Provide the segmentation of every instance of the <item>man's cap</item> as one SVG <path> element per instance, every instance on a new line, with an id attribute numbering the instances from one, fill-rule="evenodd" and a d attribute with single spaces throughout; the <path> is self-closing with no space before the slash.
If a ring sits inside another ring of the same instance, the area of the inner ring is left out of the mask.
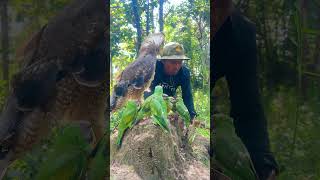
<path id="1" fill-rule="evenodd" d="M 163 60 L 189 60 L 191 59 L 186 56 L 185 57 L 185 52 L 183 46 L 180 44 L 176 42 L 169 42 L 163 47 L 162 56 L 158 59 Z"/>

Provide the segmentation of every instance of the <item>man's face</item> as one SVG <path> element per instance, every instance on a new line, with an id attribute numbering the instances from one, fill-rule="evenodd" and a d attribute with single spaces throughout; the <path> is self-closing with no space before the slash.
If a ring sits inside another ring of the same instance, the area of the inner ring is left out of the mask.
<path id="1" fill-rule="evenodd" d="M 178 73 L 182 66 L 182 60 L 163 60 L 162 63 L 163 61 L 165 73 L 168 75 L 176 75 Z"/>

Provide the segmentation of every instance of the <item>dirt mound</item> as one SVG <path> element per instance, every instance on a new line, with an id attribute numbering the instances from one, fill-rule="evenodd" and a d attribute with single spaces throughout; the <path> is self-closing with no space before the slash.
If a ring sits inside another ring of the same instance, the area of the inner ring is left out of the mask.
<path id="1" fill-rule="evenodd" d="M 201 161 L 207 153 L 207 160 L 209 156 L 207 152 L 203 153 L 203 147 L 199 154 L 202 154 L 201 158 L 196 158 L 193 150 L 193 146 L 189 146 L 189 145 L 184 137 L 181 129 L 177 120 L 173 121 L 176 117 L 171 117 L 171 127 L 170 125 L 171 134 L 163 131 L 160 127 L 153 125 L 150 119 L 145 119 L 131 129 L 126 132 L 123 138 L 123 142 L 121 148 L 117 149 L 115 144 L 117 133 L 113 134 L 111 138 L 111 179 L 181 179 L 197 179 L 202 180 L 209 179 L 209 165 Z M 199 149 L 199 145 L 194 146 Z M 205 143 L 209 144 L 208 139 Z"/>

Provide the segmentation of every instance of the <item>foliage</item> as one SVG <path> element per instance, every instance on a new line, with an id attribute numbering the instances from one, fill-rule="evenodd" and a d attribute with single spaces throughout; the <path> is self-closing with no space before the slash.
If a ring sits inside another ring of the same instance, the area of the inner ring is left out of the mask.
<path id="1" fill-rule="evenodd" d="M 78 126 L 72 124 L 68 124 L 61 128 L 55 129 L 51 136 L 46 139 L 42 144 L 37 146 L 29 153 L 24 157 L 16 161 L 8 170 L 6 177 L 6 179 L 60 179 L 81 179 L 87 175 L 89 179 L 100 179 L 106 175 L 108 164 L 108 157 L 109 155 L 107 149 L 108 147 L 106 139 L 105 135 L 96 146 L 92 148 L 85 140 Z"/>
<path id="2" fill-rule="evenodd" d="M 194 103 L 195 109 L 198 115 L 197 115 L 196 119 L 201 121 L 205 122 L 206 127 L 209 128 L 210 128 L 210 95 L 209 93 L 211 92 L 204 92 L 197 90 L 194 93 Z"/>
<path id="3" fill-rule="evenodd" d="M 196 112 L 198 113 L 197 119 L 206 122 L 206 128 L 210 126 L 210 120 L 209 116 L 210 112 L 209 103 L 209 33 L 210 29 L 209 8 L 209 1 L 203 0 L 185 0 L 178 4 L 173 1 L 165 1 L 164 6 L 164 32 L 166 42 L 175 41 L 183 44 L 186 54 L 192 60 L 184 62 L 191 72 L 191 79 L 193 90 L 193 95 Z M 134 25 L 133 14 L 131 5 L 131 1 L 127 0 L 110 0 L 111 12 L 110 38 L 112 66 L 111 67 L 111 91 L 113 87 L 115 79 L 124 68 L 136 58 L 136 41 L 137 33 Z M 142 35 L 144 38 L 147 34 L 146 28 L 147 24 L 146 14 L 147 12 L 146 5 L 147 1 L 138 0 L 142 31 Z M 149 33 L 158 31 L 158 13 L 159 1 L 151 0 L 149 6 L 154 7 L 153 15 L 153 19 L 149 22 L 151 29 Z M 117 123 L 117 113 L 111 117 L 111 130 Z"/>
<path id="4" fill-rule="evenodd" d="M 282 172 L 279 179 L 315 179 L 319 178 L 319 171 L 320 157 L 318 153 L 320 146 L 318 140 L 320 137 L 319 130 L 320 126 L 319 119 L 320 112 L 318 108 L 319 106 L 319 95 L 318 95 L 311 99 L 307 100 L 300 105 L 296 98 L 295 92 L 291 89 L 283 88 L 272 97 L 268 97 L 269 99 L 268 103 L 265 105 L 268 119 L 269 119 L 269 129 L 271 141 L 271 145 L 278 161 Z M 294 120 L 297 118 L 301 119 L 297 125 Z"/>
<path id="5" fill-rule="evenodd" d="M 6 89 L 7 85 L 7 82 L 3 80 L 1 80 L 0 83 L 0 108 L 2 109 L 3 106 L 5 102 L 6 96 L 7 98 L 7 93 Z"/>
<path id="6" fill-rule="evenodd" d="M 320 41 L 318 20 L 320 16 L 319 11 L 320 7 L 318 1 L 277 0 L 273 1 L 243 1 L 237 0 L 236 5 L 245 16 L 255 23 L 257 31 L 258 63 L 259 76 L 262 98 L 267 118 L 271 147 L 280 166 L 280 172 L 279 179 L 319 179 L 319 166 L 320 158 L 318 153 L 320 133 L 319 132 L 319 103 L 320 97 L 319 90 L 320 86 L 319 79 L 320 70 L 319 61 L 319 53 Z M 223 79 L 216 84 L 214 99 L 214 112 L 218 112 L 228 114 L 230 105 L 228 100 L 227 85 Z"/>
<path id="7" fill-rule="evenodd" d="M 91 180 L 95 180 L 104 179 L 104 178 L 106 175 L 107 170 L 109 167 L 109 160 L 108 162 L 109 156 L 108 158 L 109 154 L 108 152 L 109 145 L 107 142 L 106 138 L 105 140 L 106 135 L 104 138 L 102 138 L 94 150 L 93 149 L 94 154 L 90 155 L 93 156 L 93 157 L 89 166 L 89 169 L 87 173 L 88 175 L 88 179 Z"/>
<path id="8" fill-rule="evenodd" d="M 39 174 L 37 174 L 36 179 L 80 179 L 84 174 L 87 167 L 87 156 L 90 151 L 90 148 L 81 133 L 79 127 L 67 126 L 59 132 L 53 141 L 53 145 L 51 146 L 51 150 L 46 155 L 46 159 L 41 165 L 39 170 Z"/>
<path id="9" fill-rule="evenodd" d="M 192 75 L 192 81 L 195 88 L 203 89 L 207 91 L 209 87 L 209 18 L 209 2 L 204 0 L 199 0 L 195 1 L 183 1 L 181 4 L 177 5 L 165 3 L 164 28 L 164 31 L 166 42 L 176 41 L 184 45 L 187 56 L 191 58 L 191 61 L 186 62 L 187 66 L 191 69 Z M 136 31 L 133 24 L 132 16 L 132 11 L 130 5 L 130 1 L 124 0 L 126 1 L 113 0 L 111 3 L 111 27 L 110 31 L 111 35 L 111 44 L 112 74 L 113 81 L 117 74 L 122 70 L 131 62 L 134 60 L 137 53 L 136 51 L 135 44 Z M 147 1 L 139 1 L 142 21 L 142 28 L 145 29 L 146 23 L 145 15 L 146 11 L 143 4 Z M 153 6 L 157 7 L 157 1 L 151 1 Z M 155 17 L 154 21 L 149 23 L 156 24 L 157 20 Z M 147 36 L 146 31 L 143 31 L 143 36 Z M 154 28 L 151 32 L 155 32 Z"/>
<path id="10" fill-rule="evenodd" d="M 241 140 L 236 134 L 233 124 L 232 119 L 227 116 L 221 115 L 217 115 L 213 118 L 215 118 L 215 132 L 213 135 L 214 157 L 213 162 L 218 165 L 222 168 L 224 174 L 231 178 L 231 179 L 252 180 L 256 179 L 256 174 L 254 170 L 253 165 L 248 152 Z"/>
<path id="11" fill-rule="evenodd" d="M 43 25 L 47 23 L 50 18 L 54 16 L 57 12 L 61 11 L 65 5 L 72 1 L 70 0 L 30 0 L 25 1 L 19 0 L 13 0 L 11 1 L 10 2 L 10 7 L 14 10 L 15 16 L 14 22 L 18 23 L 23 22 L 24 29 L 23 27 L 23 29 L 16 38 L 17 38 L 17 40 L 24 42 L 22 41 L 29 37 L 28 36 L 36 31 L 38 31 Z"/>

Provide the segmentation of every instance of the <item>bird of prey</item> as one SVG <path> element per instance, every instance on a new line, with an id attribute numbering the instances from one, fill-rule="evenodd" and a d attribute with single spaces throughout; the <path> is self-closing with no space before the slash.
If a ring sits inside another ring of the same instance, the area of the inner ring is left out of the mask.
<path id="1" fill-rule="evenodd" d="M 126 105 L 120 116 L 120 120 L 118 128 L 118 134 L 117 143 L 118 149 L 121 145 L 122 137 L 126 130 L 132 126 L 135 119 L 138 111 L 138 107 L 135 101 L 129 100 Z"/>
<path id="2" fill-rule="evenodd" d="M 0 121 L 0 179 L 2 179 L 6 169 L 13 161 L 20 157 L 28 151 L 38 142 L 44 137 L 47 136 L 53 126 L 61 125 L 65 121 L 88 121 L 93 129 L 95 139 L 99 140 L 103 135 L 105 123 L 104 120 L 104 114 L 107 107 L 107 69 L 106 65 L 109 57 L 106 51 L 109 42 L 106 37 L 108 16 L 107 18 L 107 3 L 103 0 L 75 0 L 54 18 L 36 34 L 26 46 L 23 52 L 20 69 L 18 73 L 14 75 L 11 83 L 9 95 L 2 113 Z"/>
<path id="3" fill-rule="evenodd" d="M 122 107 L 125 102 L 129 99 L 141 100 L 143 93 L 150 85 L 153 79 L 155 71 L 155 66 L 157 59 L 156 57 L 159 50 L 164 41 L 164 35 L 161 33 L 155 33 L 151 34 L 145 39 L 140 48 L 138 58 L 126 67 L 122 72 L 117 79 L 117 82 L 114 88 L 112 95 L 110 99 L 110 106 L 112 112 Z"/>

